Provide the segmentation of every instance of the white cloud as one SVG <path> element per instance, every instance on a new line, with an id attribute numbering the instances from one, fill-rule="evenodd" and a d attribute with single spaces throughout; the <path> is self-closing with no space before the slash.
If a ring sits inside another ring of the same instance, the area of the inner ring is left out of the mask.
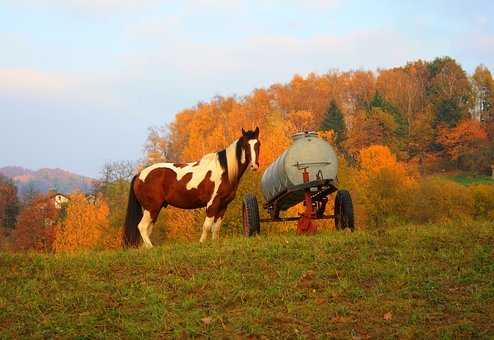
<path id="1" fill-rule="evenodd" d="M 30 69 L 0 69 L 0 90 L 7 93 L 18 93 L 22 92 L 31 94 L 35 93 L 42 94 L 48 94 L 61 91 L 66 85 L 66 80 L 62 77 L 58 75 L 50 74 Z"/>
<path id="2" fill-rule="evenodd" d="M 16 5 L 22 5 L 31 7 L 44 8 L 49 7 L 64 10 L 77 11 L 75 12 L 83 11 L 84 13 L 97 14 L 105 14 L 125 11 L 129 11 L 142 9 L 146 9 L 154 5 L 159 4 L 160 0 L 6 0 Z"/>
<path id="3" fill-rule="evenodd" d="M 151 88 L 159 102 L 158 96 L 181 94 L 187 98 L 188 105 L 193 105 L 199 100 L 206 100 L 215 95 L 247 94 L 256 87 L 268 86 L 274 83 L 288 81 L 295 73 L 304 74 L 311 72 L 323 73 L 336 68 L 343 70 L 366 68 L 374 70 L 378 68 L 398 66 L 415 59 L 434 57 L 420 54 L 421 44 L 409 40 L 394 31 L 380 30 L 362 31 L 341 35 L 324 34 L 305 38 L 299 38 L 283 35 L 271 35 L 250 37 L 230 44 L 193 41 L 166 34 L 153 36 L 151 40 L 156 43 L 127 56 L 125 62 L 126 80 L 120 82 L 118 87 L 126 84 L 141 91 L 146 87 Z"/>
<path id="4" fill-rule="evenodd" d="M 309 0 L 299 1 L 295 0 L 293 1 L 289 1 L 293 4 L 296 4 L 302 6 L 320 8 L 326 8 L 324 9 L 337 7 L 341 5 L 341 1 L 339 0 Z"/>
<path id="5" fill-rule="evenodd" d="M 132 28 L 129 35 L 142 40 L 143 35 L 149 35 L 151 43 L 130 51 L 111 67 L 105 70 L 86 73 L 55 74 L 33 69 L 0 69 L 0 90 L 20 96 L 24 95 L 41 97 L 46 96 L 56 97 L 66 102 L 72 101 L 119 108 L 138 108 L 140 103 L 155 107 L 154 112 L 175 97 L 180 97 L 179 104 L 175 99 L 167 107 L 175 107 L 186 101 L 192 105 L 199 100 L 205 100 L 216 94 L 246 94 L 256 87 L 289 80 L 294 73 L 325 72 L 333 68 L 347 69 L 388 67 L 400 65 L 419 57 L 425 58 L 430 57 L 419 54 L 420 47 L 392 31 L 379 30 L 354 32 L 344 35 L 327 34 L 303 38 L 279 35 L 261 36 L 252 37 L 229 44 L 190 41 L 174 34 L 156 21 L 149 24 Z M 180 24 L 171 18 L 172 26 Z"/>

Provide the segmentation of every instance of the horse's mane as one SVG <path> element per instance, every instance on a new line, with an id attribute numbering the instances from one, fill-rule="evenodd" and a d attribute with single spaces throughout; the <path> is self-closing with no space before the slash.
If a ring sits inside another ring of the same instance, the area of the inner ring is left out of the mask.
<path id="1" fill-rule="evenodd" d="M 226 164 L 226 168 L 228 175 L 229 182 L 234 185 L 238 180 L 238 174 L 239 170 L 238 159 L 239 161 L 238 151 L 242 146 L 239 140 L 235 140 L 232 144 L 225 149 L 224 152 Z M 222 163 L 220 155 L 220 164 Z"/>

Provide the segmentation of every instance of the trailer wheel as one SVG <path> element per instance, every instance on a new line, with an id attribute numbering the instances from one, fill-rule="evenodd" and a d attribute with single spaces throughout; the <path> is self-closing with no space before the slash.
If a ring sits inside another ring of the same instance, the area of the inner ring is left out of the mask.
<path id="1" fill-rule="evenodd" d="M 258 204 L 257 199 L 255 195 L 251 193 L 247 193 L 244 197 L 243 202 L 243 225 L 244 235 L 248 237 L 253 236 L 260 233 L 260 220 Z"/>
<path id="2" fill-rule="evenodd" d="M 353 205 L 352 200 L 350 194 L 347 190 L 339 190 L 336 195 L 335 200 L 334 212 L 335 224 L 337 230 L 342 230 L 348 227 L 351 231 L 355 231 Z"/>

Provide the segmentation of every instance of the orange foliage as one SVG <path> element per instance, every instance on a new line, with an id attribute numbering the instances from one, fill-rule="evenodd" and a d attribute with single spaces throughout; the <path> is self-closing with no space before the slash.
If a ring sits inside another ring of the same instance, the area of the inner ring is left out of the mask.
<path id="1" fill-rule="evenodd" d="M 275 84 L 265 89 L 257 89 L 245 97 L 216 97 L 209 101 L 179 112 L 164 135 L 166 140 L 158 138 L 157 134 L 150 133 L 150 157 L 157 160 L 164 154 L 169 162 L 184 162 L 196 160 L 207 153 L 222 149 L 239 137 L 241 129 L 260 128 L 260 164 L 263 169 L 280 155 L 291 143 L 291 134 L 303 130 L 318 130 L 331 100 L 335 100 L 343 115 L 346 124 L 345 139 L 340 145 L 342 153 L 360 159 L 360 169 L 351 169 L 356 193 L 370 217 L 386 213 L 386 209 L 403 209 L 404 194 L 415 184 L 414 176 L 410 176 L 410 168 L 396 159 L 406 159 L 422 170 L 432 170 L 445 163 L 443 158 L 454 159 L 463 153 L 475 150 L 478 141 L 485 140 L 480 128 L 461 124 L 456 128 L 439 133 L 436 125 L 439 109 L 443 103 L 453 104 L 465 113 L 468 100 L 467 82 L 460 67 L 452 60 L 443 58 L 432 62 L 418 61 L 399 67 L 374 73 L 369 71 L 331 72 L 320 75 L 294 76 L 287 84 Z M 200 225 L 200 218 L 190 212 L 178 212 L 165 210 L 166 237 L 191 232 L 189 224 Z M 371 106 L 371 100 L 378 93 L 384 98 L 389 106 Z M 438 141 L 448 150 L 444 155 L 435 152 Z M 320 135 L 334 145 L 334 137 L 331 131 Z M 251 182 L 240 190 L 255 190 L 257 182 Z M 232 205 L 239 204 L 242 195 L 240 191 Z M 239 225 L 238 212 L 234 223 L 224 223 Z"/>
<path id="2" fill-rule="evenodd" d="M 488 137 L 486 131 L 478 121 L 469 119 L 463 121 L 455 127 L 450 129 L 446 127 L 441 127 L 439 130 L 438 142 L 441 143 L 452 160 L 456 160 L 463 155 L 467 155 L 475 153 L 475 152 L 483 142 L 487 141 Z"/>
<path id="3" fill-rule="evenodd" d="M 291 123 L 295 131 L 293 132 L 306 131 L 311 131 L 318 130 L 314 119 L 314 115 L 308 111 L 294 111 L 296 112 L 291 112 L 286 116 Z"/>
<path id="4" fill-rule="evenodd" d="M 318 136 L 323 139 L 327 141 L 329 144 L 334 145 L 335 145 L 335 132 L 332 130 L 328 130 L 324 131 L 318 131 Z"/>
<path id="5" fill-rule="evenodd" d="M 396 157 L 387 146 L 379 145 L 372 145 L 364 149 L 359 152 L 360 168 L 356 171 L 352 171 L 350 185 L 353 193 L 357 199 L 356 205 L 361 205 L 365 214 L 362 219 L 372 226 L 377 226 L 382 224 L 390 216 L 403 214 L 406 208 L 406 198 L 410 191 L 416 183 L 404 163 L 397 161 Z"/>
<path id="6" fill-rule="evenodd" d="M 393 169 L 401 173 L 405 173 L 406 171 L 404 164 L 398 162 L 395 155 L 391 153 L 390 149 L 386 146 L 380 145 L 372 145 L 360 151 L 360 168 L 368 174 L 373 175 L 385 168 Z"/>
<path id="7" fill-rule="evenodd" d="M 390 145 L 394 143 L 394 131 L 397 127 L 397 126 L 393 118 L 389 113 L 385 112 L 378 108 L 375 108 L 368 114 L 362 111 L 356 113 L 352 126 L 347 133 L 347 137 L 344 145 L 351 154 L 357 154 L 358 151 L 373 144 L 383 144 Z"/>
<path id="8" fill-rule="evenodd" d="M 108 215 L 109 215 L 109 209 L 107 203 L 99 197 L 94 204 L 89 203 L 83 193 L 75 193 L 70 196 L 70 203 L 67 208 L 67 214 L 65 220 L 61 223 L 57 224 L 55 228 L 55 241 L 53 247 L 56 252 L 73 251 L 87 249 L 94 249 L 102 245 L 104 239 L 111 231 Z"/>
<path id="9" fill-rule="evenodd" d="M 11 212 L 12 208 L 16 206 L 17 202 L 17 190 L 13 182 L 4 177 L 0 174 L 0 228 L 6 227 L 11 229 L 14 225 L 14 217 Z"/>
<path id="10" fill-rule="evenodd" d="M 290 145 L 291 141 L 290 135 L 293 130 L 293 127 L 290 123 L 283 120 L 280 115 L 274 114 L 269 117 L 269 118 L 264 130 L 261 129 L 260 136 L 261 141 L 260 158 L 260 165 L 262 169 L 266 167 L 270 164 Z"/>
<path id="11" fill-rule="evenodd" d="M 33 250 L 46 252 L 51 251 L 54 238 L 54 224 L 60 212 L 55 207 L 53 201 L 46 196 L 40 196 L 34 199 L 22 210 L 17 219 L 16 227 L 12 234 L 14 250 Z"/>

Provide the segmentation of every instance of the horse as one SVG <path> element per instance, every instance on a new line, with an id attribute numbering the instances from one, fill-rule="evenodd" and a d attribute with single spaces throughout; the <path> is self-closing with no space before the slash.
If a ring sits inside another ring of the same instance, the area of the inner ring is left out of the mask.
<path id="1" fill-rule="evenodd" d="M 228 204 L 234 199 L 240 179 L 250 164 L 250 168 L 256 171 L 259 167 L 259 155 L 260 151 L 259 128 L 253 130 L 245 131 L 242 127 L 242 136 L 223 150 L 207 154 L 197 161 L 189 163 L 157 163 L 145 168 L 132 178 L 130 187 L 127 211 L 124 227 L 123 243 L 125 247 L 137 247 L 143 239 L 145 249 L 152 247 L 150 236 L 161 209 L 170 205 L 178 208 L 187 209 L 205 208 L 206 216 L 202 229 L 200 243 L 207 239 L 208 233 L 212 228 L 212 240 L 219 238 L 219 230 Z"/>

